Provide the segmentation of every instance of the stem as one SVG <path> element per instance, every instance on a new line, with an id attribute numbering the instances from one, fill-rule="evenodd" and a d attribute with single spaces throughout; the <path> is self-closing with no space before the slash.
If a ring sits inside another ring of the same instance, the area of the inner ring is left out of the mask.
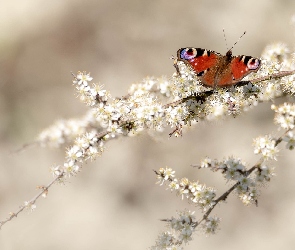
<path id="1" fill-rule="evenodd" d="M 42 188 L 42 191 L 41 191 L 33 198 L 29 201 L 29 204 L 35 204 L 36 201 L 41 197 L 43 193 L 48 192 L 48 190 L 52 185 L 63 177 L 64 173 L 61 173 L 60 175 L 55 178 L 46 186 Z M 3 225 L 10 221 L 14 218 L 18 216 L 18 214 L 22 212 L 26 207 L 27 206 L 20 206 L 19 210 L 18 211 L 14 213 L 10 213 L 10 218 L 9 216 L 6 220 L 0 221 L 0 229 L 1 229 Z"/>

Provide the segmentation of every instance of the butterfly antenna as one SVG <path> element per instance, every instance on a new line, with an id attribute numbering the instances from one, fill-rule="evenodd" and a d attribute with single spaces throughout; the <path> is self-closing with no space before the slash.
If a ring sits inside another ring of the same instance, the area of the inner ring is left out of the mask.
<path id="1" fill-rule="evenodd" d="M 234 47 L 246 33 L 246 31 L 244 31 L 244 32 L 239 38 L 233 45 L 229 50 L 230 52 Z"/>
<path id="2" fill-rule="evenodd" d="M 227 51 L 228 49 L 227 41 L 225 33 L 225 29 L 223 27 L 223 33 L 226 45 Z"/>

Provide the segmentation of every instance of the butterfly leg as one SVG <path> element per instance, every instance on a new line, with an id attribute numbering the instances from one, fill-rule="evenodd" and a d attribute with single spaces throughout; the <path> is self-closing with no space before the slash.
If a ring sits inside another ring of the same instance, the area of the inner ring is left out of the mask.
<path id="1" fill-rule="evenodd" d="M 237 82 L 235 86 L 239 87 L 247 85 L 250 83 L 252 84 L 252 82 L 250 81 L 240 81 L 238 82 Z"/>
<path id="2" fill-rule="evenodd" d="M 171 59 L 174 60 L 173 65 L 174 66 L 179 77 L 181 76 L 179 68 L 177 63 L 178 61 L 178 59 L 173 56 L 172 55 Z"/>

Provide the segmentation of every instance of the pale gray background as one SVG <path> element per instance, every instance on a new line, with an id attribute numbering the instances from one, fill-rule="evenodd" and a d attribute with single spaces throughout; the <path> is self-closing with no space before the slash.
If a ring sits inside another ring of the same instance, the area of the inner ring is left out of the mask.
<path id="1" fill-rule="evenodd" d="M 64 150 L 52 150 L 33 148 L 16 155 L 9 155 L 9 152 L 34 139 L 37 134 L 57 119 L 82 116 L 87 109 L 75 96 L 70 71 L 86 70 L 91 72 L 96 82 L 100 82 L 115 96 L 125 95 L 129 85 L 147 76 L 171 75 L 174 71 L 170 58 L 180 47 L 189 46 L 201 47 L 225 53 L 226 47 L 222 31 L 225 27 L 228 46 L 232 45 L 246 29 L 247 33 L 235 47 L 232 53 L 259 56 L 266 45 L 278 41 L 286 42 L 292 49 L 295 31 L 290 24 L 291 17 L 295 12 L 295 1 L 269 0 L 249 1 L 226 0 L 211 1 L 167 0 L 147 1 L 117 0 L 84 1 L 72 0 L 64 1 L 12 0 L 1 3 L 0 16 L 0 51 L 1 55 L 0 102 L 0 220 L 4 219 L 10 211 L 15 211 L 22 202 L 31 198 L 36 194 L 35 186 L 49 183 L 51 179 L 48 169 L 53 164 L 63 163 Z M 146 249 L 154 243 L 157 236 L 164 228 L 164 224 L 158 220 L 175 215 L 175 211 L 187 207 L 194 209 L 174 194 L 154 184 L 156 180 L 152 170 L 168 165 L 177 171 L 179 177 L 189 177 L 225 191 L 221 175 L 190 168 L 190 164 L 197 163 L 206 155 L 221 159 L 226 156 L 236 155 L 253 165 L 258 158 L 253 156 L 252 138 L 267 133 L 276 132 L 276 128 L 272 123 L 273 113 L 270 109 L 270 103 L 266 103 L 237 118 L 213 123 L 201 123 L 187 131 L 182 138 L 168 138 L 169 130 L 157 141 L 145 135 L 134 138 L 125 138 L 110 142 L 104 155 L 94 162 L 85 166 L 80 174 L 65 186 L 54 186 L 50 191 L 48 197 L 37 202 L 37 209 L 33 214 L 24 213 L 3 227 L 0 233 L 0 249 L 8 250 L 111 249 Z M 294 183 L 294 153 L 282 149 L 277 166 L 277 176 L 267 188 L 263 188 L 259 206 L 246 207 L 233 196 L 213 213 L 222 217 L 221 231 L 215 236 L 207 238 L 200 233 L 194 235 L 195 240 L 185 249 L 278 249 L 292 249 L 295 243 L 294 232 L 295 212 Z"/>

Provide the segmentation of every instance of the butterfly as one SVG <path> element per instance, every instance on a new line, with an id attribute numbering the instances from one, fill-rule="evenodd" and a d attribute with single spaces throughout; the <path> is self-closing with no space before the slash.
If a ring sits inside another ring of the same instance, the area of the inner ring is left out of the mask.
<path id="1" fill-rule="evenodd" d="M 185 63 L 188 67 L 194 71 L 199 78 L 202 84 L 206 86 L 214 88 L 219 87 L 229 87 L 241 82 L 242 79 L 250 73 L 258 71 L 261 65 L 261 60 L 250 56 L 241 55 L 237 56 L 233 56 L 230 48 L 225 55 L 223 55 L 217 52 L 200 48 L 189 47 L 185 48 L 182 48 L 177 51 L 177 57 L 176 61 L 181 61 Z"/>

